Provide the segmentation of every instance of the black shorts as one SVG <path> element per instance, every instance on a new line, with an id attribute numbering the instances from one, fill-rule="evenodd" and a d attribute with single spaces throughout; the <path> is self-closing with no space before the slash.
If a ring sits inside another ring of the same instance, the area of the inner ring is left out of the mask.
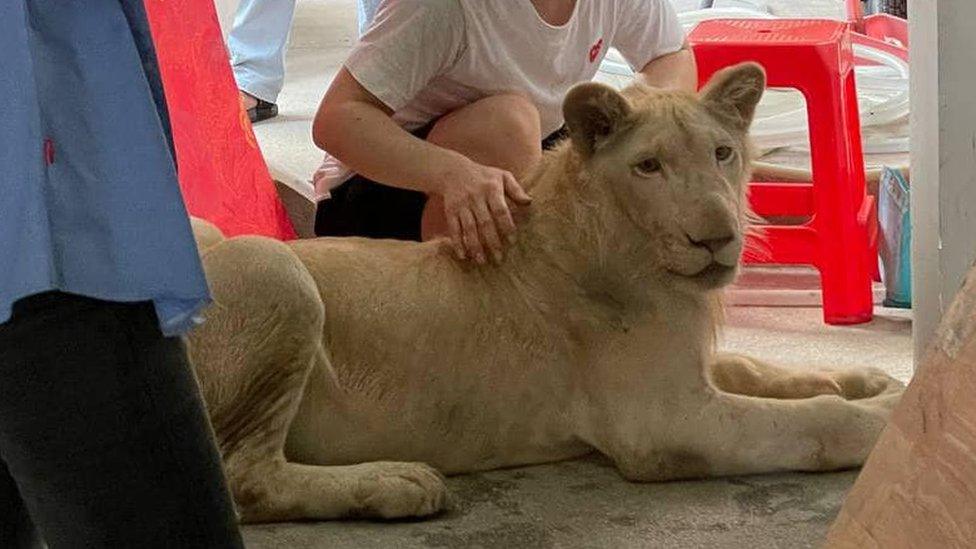
<path id="1" fill-rule="evenodd" d="M 421 221 L 427 197 L 424 193 L 387 186 L 359 175 L 354 176 L 331 191 L 331 198 L 322 201 L 318 204 L 315 223 L 315 235 L 320 236 L 359 236 L 363 237 L 421 241 Z M 542 142 L 543 151 L 550 149 L 566 135 L 564 127 L 546 137 Z M 433 126 L 432 124 L 411 133 L 424 140 Z"/>

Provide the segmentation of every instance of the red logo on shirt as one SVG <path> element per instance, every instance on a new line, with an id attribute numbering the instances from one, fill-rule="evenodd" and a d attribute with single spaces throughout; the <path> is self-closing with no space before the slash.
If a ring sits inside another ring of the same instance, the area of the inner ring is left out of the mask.
<path id="1" fill-rule="evenodd" d="M 600 54 L 602 50 L 603 44 L 604 43 L 602 37 L 589 49 L 589 60 L 592 64 Z"/>

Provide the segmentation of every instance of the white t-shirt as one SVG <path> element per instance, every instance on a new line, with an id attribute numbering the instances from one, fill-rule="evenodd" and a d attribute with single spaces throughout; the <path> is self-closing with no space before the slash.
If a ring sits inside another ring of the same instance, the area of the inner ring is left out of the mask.
<path id="1" fill-rule="evenodd" d="M 408 131 L 416 130 L 444 115 L 489 95 L 514 90 L 526 94 L 539 110 L 543 137 L 562 127 L 561 101 L 573 85 L 593 79 L 609 47 L 616 48 L 636 72 L 655 58 L 680 50 L 686 37 L 669 0 L 577 0 L 572 18 L 563 26 L 552 26 L 542 19 L 530 0 L 383 0 L 371 26 L 354 48 L 344 65 L 355 79 L 393 111 L 393 119 Z M 328 155 L 313 177 L 317 199 L 327 198 L 329 191 L 352 175 L 339 161 Z"/>

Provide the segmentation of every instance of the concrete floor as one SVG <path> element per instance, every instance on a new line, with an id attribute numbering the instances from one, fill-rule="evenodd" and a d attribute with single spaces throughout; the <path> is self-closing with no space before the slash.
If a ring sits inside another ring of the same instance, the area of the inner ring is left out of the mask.
<path id="1" fill-rule="evenodd" d="M 449 483 L 456 499 L 454 510 L 438 518 L 422 522 L 377 523 L 361 522 L 271 525 L 245 528 L 247 546 L 261 549 L 284 548 L 484 548 L 488 549 L 543 548 L 765 548 L 799 549 L 819 547 L 855 475 L 851 472 L 826 475 L 779 475 L 699 482 L 640 485 L 623 482 L 609 465 L 594 459 L 515 470 L 499 471 L 450 479 Z"/>
<path id="2" fill-rule="evenodd" d="M 798 548 L 819 546 L 856 474 L 852 472 L 822 475 L 785 475 L 639 486 L 625 482 L 603 461 L 597 459 L 465 476 L 448 481 L 456 498 L 455 510 L 431 521 L 384 524 L 363 522 L 253 526 L 244 529 L 248 546 L 260 549 L 304 547 L 364 548 L 497 547 L 555 547 Z M 311 205 L 302 198 L 310 194 L 308 179 L 322 157 L 309 139 L 310 122 L 322 94 L 355 37 L 354 0 L 299 0 L 288 56 L 287 84 L 279 99 L 281 115 L 254 128 L 274 177 L 293 190 L 285 197 L 299 224 L 307 224 Z M 824 325 L 818 308 L 730 307 L 722 347 L 793 367 L 872 365 L 881 368 L 906 381 L 912 374 L 911 315 L 881 308 L 874 323 L 856 327 L 838 328 Z M 760 273 L 744 282 L 750 300 L 775 275 Z M 222 21 L 228 21 L 237 0 L 216 0 Z M 809 297 L 809 288 L 799 292 Z"/>

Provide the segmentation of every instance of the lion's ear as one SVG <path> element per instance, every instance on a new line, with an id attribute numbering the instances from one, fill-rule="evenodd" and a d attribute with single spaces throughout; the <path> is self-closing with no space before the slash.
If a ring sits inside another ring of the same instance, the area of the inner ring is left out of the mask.
<path id="1" fill-rule="evenodd" d="M 738 131 L 746 132 L 751 124 L 758 104 L 766 87 L 766 75 L 762 67 L 755 63 L 743 63 L 717 72 L 701 92 L 702 101 L 714 116 Z"/>
<path id="2" fill-rule="evenodd" d="M 589 156 L 607 139 L 624 127 L 631 114 L 631 108 L 626 99 L 618 92 L 607 85 L 596 83 L 586 83 L 575 86 L 566 96 L 563 106 L 563 112 L 569 134 L 575 148 L 585 156 Z"/>

